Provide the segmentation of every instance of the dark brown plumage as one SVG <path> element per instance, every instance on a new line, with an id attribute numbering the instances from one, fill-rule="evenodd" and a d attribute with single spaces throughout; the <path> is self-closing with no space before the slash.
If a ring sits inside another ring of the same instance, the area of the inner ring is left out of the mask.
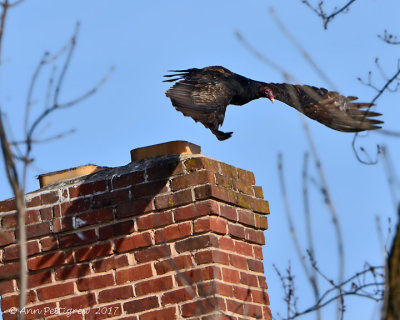
<path id="1" fill-rule="evenodd" d="M 214 66 L 201 69 L 173 70 L 173 74 L 164 76 L 169 78 L 165 82 L 177 82 L 166 92 L 166 96 L 170 98 L 173 105 L 177 110 L 199 122 L 212 131 L 220 141 L 231 137 L 232 132 L 224 132 L 217 130 L 223 124 L 226 108 L 229 104 L 242 105 L 264 96 L 272 101 L 277 99 L 294 108 L 309 117 L 335 130 L 346 132 L 355 132 L 379 129 L 382 121 L 369 118 L 381 115 L 380 113 L 368 111 L 372 104 L 353 102 L 357 97 L 345 97 L 336 92 L 310 86 L 259 82 L 236 74 L 221 66 Z"/>

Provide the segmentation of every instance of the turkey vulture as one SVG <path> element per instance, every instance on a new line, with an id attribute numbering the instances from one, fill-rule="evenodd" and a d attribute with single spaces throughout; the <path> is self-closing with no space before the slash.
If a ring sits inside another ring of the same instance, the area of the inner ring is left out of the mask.
<path id="1" fill-rule="evenodd" d="M 231 138 L 232 132 L 222 132 L 217 129 L 223 124 L 226 108 L 229 104 L 236 105 L 243 105 L 251 101 L 262 97 L 267 98 L 273 102 L 276 99 L 283 102 L 309 117 L 333 129 L 344 132 L 355 132 L 379 129 L 382 121 L 369 118 L 382 115 L 368 110 L 373 105 L 369 103 L 351 102 L 358 98 L 353 96 L 345 97 L 336 92 L 310 86 L 259 82 L 236 74 L 221 66 L 213 66 L 200 69 L 194 68 L 183 70 L 170 70 L 174 74 L 165 75 L 168 79 L 163 82 L 177 82 L 166 92 L 166 96 L 170 98 L 173 106 L 185 115 L 193 118 L 196 122 L 200 122 L 207 128 L 220 140 Z"/>

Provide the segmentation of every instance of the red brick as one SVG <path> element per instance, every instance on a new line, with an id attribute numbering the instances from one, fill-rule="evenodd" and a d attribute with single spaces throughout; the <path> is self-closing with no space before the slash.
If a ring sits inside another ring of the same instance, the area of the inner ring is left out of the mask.
<path id="1" fill-rule="evenodd" d="M 264 198 L 263 191 L 261 186 L 253 186 L 253 189 L 255 197 L 262 199 Z"/>
<path id="2" fill-rule="evenodd" d="M 57 269 L 55 273 L 55 279 L 58 281 L 62 280 L 78 278 L 91 274 L 91 269 L 89 264 L 77 264 L 75 265 L 62 267 Z"/>
<path id="3" fill-rule="evenodd" d="M 175 192 L 175 191 L 188 188 L 193 186 L 200 185 L 208 183 L 213 183 L 214 179 L 212 173 L 207 171 L 197 171 L 190 174 L 188 174 L 176 177 L 171 180 L 171 191 Z"/>
<path id="4" fill-rule="evenodd" d="M 158 259 L 170 256 L 171 254 L 171 249 L 169 245 L 165 245 L 155 246 L 136 252 L 135 253 L 135 259 L 140 263 L 157 260 Z"/>
<path id="5" fill-rule="evenodd" d="M 5 294 L 6 293 L 14 292 L 14 280 L 9 280 L 7 281 L 1 281 L 0 284 L 0 294 L 1 296 Z"/>
<path id="6" fill-rule="evenodd" d="M 102 275 L 84 278 L 77 281 L 77 286 L 79 291 L 83 291 L 94 290 L 107 287 L 113 285 L 114 285 L 114 278 L 112 274 L 104 274 L 106 275 Z"/>
<path id="7" fill-rule="evenodd" d="M 231 251 L 234 251 L 238 253 L 246 256 L 253 257 L 253 249 L 252 245 L 249 244 L 242 241 L 235 241 L 234 244 L 235 249 Z"/>
<path id="8" fill-rule="evenodd" d="M 247 195 L 254 196 L 254 192 L 253 187 L 252 185 L 246 182 L 239 179 L 235 183 L 236 190 Z"/>
<path id="9" fill-rule="evenodd" d="M 181 162 L 179 161 L 171 161 L 173 162 L 159 164 L 155 167 L 148 168 L 146 171 L 147 176 L 149 181 L 163 179 L 178 175 L 183 174 L 183 166 Z"/>
<path id="10" fill-rule="evenodd" d="M 180 253 L 187 251 L 192 251 L 197 249 L 201 249 L 211 247 L 218 247 L 218 237 L 213 234 L 205 234 L 207 235 L 203 235 L 195 237 L 191 237 L 187 239 L 183 240 L 181 240 L 175 243 L 175 248 L 179 254 Z"/>
<path id="11" fill-rule="evenodd" d="M 239 222 L 245 225 L 251 226 L 255 226 L 256 225 L 255 220 L 255 213 L 251 212 L 252 211 L 247 211 L 239 209 L 238 210 Z"/>
<path id="12" fill-rule="evenodd" d="M 16 209 L 14 198 L 10 199 L 8 199 L 6 200 L 0 201 L 0 212 L 4 212 L 15 211 Z"/>
<path id="13" fill-rule="evenodd" d="M 155 181 L 147 183 L 135 185 L 131 187 L 132 198 L 136 199 L 146 197 L 152 197 L 159 194 L 164 193 L 169 191 L 167 184 L 168 180 L 162 180 L 160 181 Z"/>
<path id="14" fill-rule="evenodd" d="M 247 259 L 243 257 L 237 255 L 231 254 L 229 254 L 229 260 L 231 265 L 237 268 L 245 270 L 249 270 L 248 269 Z"/>
<path id="15" fill-rule="evenodd" d="M 197 284 L 198 290 L 199 295 L 203 297 L 211 296 L 215 296 L 216 294 L 221 295 L 227 297 L 233 297 L 233 289 L 232 285 L 229 285 L 221 282 L 215 281 L 209 281 L 209 282 Z"/>
<path id="16" fill-rule="evenodd" d="M 236 184 L 237 180 L 232 179 L 234 178 L 227 177 L 218 173 L 215 173 L 215 180 L 216 184 L 224 188 L 229 189 L 236 189 Z"/>
<path id="17" fill-rule="evenodd" d="M 27 208 L 36 207 L 41 205 L 41 199 L 40 195 L 39 195 L 32 197 L 32 195 L 31 194 L 27 194 L 25 197 L 25 203 Z"/>
<path id="18" fill-rule="evenodd" d="M 63 252 L 55 252 L 57 253 L 52 253 L 28 259 L 28 262 L 29 270 L 36 270 L 48 268 L 56 266 L 59 266 L 65 263 L 65 253 Z"/>
<path id="19" fill-rule="evenodd" d="M 157 213 L 156 212 L 145 215 L 147 216 L 142 216 L 138 217 L 136 221 L 138 228 L 138 230 L 147 230 L 156 228 L 171 224 L 173 223 L 173 220 L 172 211 L 165 211 Z"/>
<path id="20" fill-rule="evenodd" d="M 175 209 L 175 214 L 174 212 L 175 220 L 176 221 L 189 220 L 193 220 L 193 218 L 196 218 L 202 216 L 210 215 L 214 214 L 217 215 L 219 211 L 217 202 L 210 200 L 207 201 L 199 202 L 192 204 L 188 206 Z"/>
<path id="21" fill-rule="evenodd" d="M 258 280 L 257 276 L 243 272 L 240 272 L 240 283 L 244 284 L 245 285 L 254 287 L 258 287 Z"/>
<path id="22" fill-rule="evenodd" d="M 227 309 L 229 311 L 238 314 L 245 315 L 244 310 L 244 304 L 241 302 L 228 299 L 226 299 Z"/>
<path id="23" fill-rule="evenodd" d="M 152 241 L 151 236 L 149 232 L 145 232 L 143 233 L 137 234 L 124 238 L 116 240 L 115 241 L 116 252 L 124 252 L 150 246 L 152 245 Z"/>
<path id="24" fill-rule="evenodd" d="M 19 274 L 19 270 L 20 266 L 19 262 L 12 262 L 14 263 L 9 263 L 0 265 L 0 281 L 6 279 L 17 276 Z"/>
<path id="25" fill-rule="evenodd" d="M 173 240 L 181 239 L 190 236 L 192 233 L 192 226 L 191 222 L 185 222 L 183 223 L 175 224 L 156 231 L 155 234 L 155 240 L 157 244 L 170 241 Z"/>
<path id="26" fill-rule="evenodd" d="M 169 304 L 177 304 L 185 301 L 194 299 L 197 295 L 195 290 L 192 288 L 184 287 L 186 288 L 183 288 L 171 291 L 168 292 L 163 294 L 161 298 L 162 305 L 165 306 Z"/>
<path id="27" fill-rule="evenodd" d="M 46 251 L 53 250 L 58 248 L 58 242 L 56 237 L 52 236 L 48 236 L 48 237 L 41 238 L 39 242 L 40 242 L 42 251 Z"/>
<path id="28" fill-rule="evenodd" d="M 53 204 L 59 201 L 59 194 L 58 190 L 54 191 L 53 191 L 45 193 L 41 193 L 41 204 L 44 205 L 48 205 Z"/>
<path id="29" fill-rule="evenodd" d="M 131 298 L 134 296 L 132 286 L 123 286 L 125 287 L 120 287 L 109 289 L 104 290 L 99 292 L 98 297 L 99 303 L 102 303 L 116 301 L 118 300 Z"/>
<path id="30" fill-rule="evenodd" d="M 17 221 L 16 214 L 11 214 L 4 216 L 1 221 L 2 221 L 2 227 L 5 228 L 15 228 L 17 225 Z"/>
<path id="31" fill-rule="evenodd" d="M 141 320 L 166 320 L 177 319 L 177 311 L 175 306 L 173 307 L 165 308 L 161 310 L 152 311 L 142 314 L 140 317 Z"/>
<path id="32" fill-rule="evenodd" d="M 95 232 L 92 228 L 91 230 L 81 231 L 79 231 L 75 233 L 71 233 L 66 235 L 59 238 L 59 242 L 60 248 L 68 248 L 85 244 L 94 242 L 97 240 Z"/>
<path id="33" fill-rule="evenodd" d="M 99 257 L 101 257 L 109 255 L 113 253 L 113 251 L 109 242 L 108 242 L 100 244 L 94 245 L 90 247 L 84 248 L 79 249 L 75 251 L 75 257 L 76 261 L 82 261 Z"/>
<path id="34" fill-rule="evenodd" d="M 208 267 L 203 267 L 186 271 L 180 272 L 175 275 L 176 280 L 179 286 L 184 286 L 191 285 L 194 283 L 201 282 L 209 280 L 222 279 L 221 270 L 219 267 L 213 266 L 206 266 Z"/>
<path id="35" fill-rule="evenodd" d="M 196 253 L 195 256 L 198 265 L 199 264 L 218 263 L 226 265 L 229 265 L 229 255 L 226 253 L 221 251 L 215 250 L 208 250 L 206 251 L 201 251 Z"/>
<path id="36" fill-rule="evenodd" d="M 1 302 L 1 310 L 4 311 L 9 309 L 13 307 L 18 307 L 18 302 L 19 296 L 18 294 L 16 295 L 9 296 L 5 297 L 2 297 Z M 36 301 L 36 296 L 34 291 L 28 291 L 26 296 L 26 300 L 27 304 L 32 303 Z"/>
<path id="37" fill-rule="evenodd" d="M 61 300 L 59 303 L 60 308 L 70 309 L 75 310 L 88 308 L 92 308 L 96 303 L 96 299 L 94 293 L 89 293 L 91 292 L 76 296 Z"/>
<path id="38" fill-rule="evenodd" d="M 219 243 L 218 247 L 221 249 L 231 251 L 235 251 L 235 244 L 233 240 L 229 238 L 225 237 L 221 237 L 220 239 L 219 237 Z"/>
<path id="39" fill-rule="evenodd" d="M 266 201 L 259 199 L 253 199 L 252 205 L 249 209 L 253 210 L 255 212 L 264 214 L 268 214 L 270 213 L 269 209 L 269 205 L 268 201 Z"/>
<path id="40" fill-rule="evenodd" d="M 128 314 L 137 313 L 159 307 L 158 298 L 154 296 L 153 296 L 141 299 L 135 299 L 129 302 L 124 303 L 123 306 L 124 309 Z"/>
<path id="41" fill-rule="evenodd" d="M 262 307 L 257 305 L 249 304 L 245 304 L 244 307 L 244 313 L 245 315 L 256 319 L 260 319 L 262 316 Z"/>
<path id="42" fill-rule="evenodd" d="M 216 312 L 205 316 L 201 317 L 201 320 L 249 320 L 247 319 L 241 318 L 230 316 L 232 315 L 227 315 L 220 313 L 222 312 L 217 311 Z"/>
<path id="43" fill-rule="evenodd" d="M 226 282 L 238 284 L 240 283 L 240 279 L 239 272 L 236 270 L 234 270 L 226 268 L 222 268 L 222 274 L 224 282 Z"/>
<path id="44" fill-rule="evenodd" d="M 235 286 L 233 286 L 233 297 L 241 301 L 246 301 L 250 302 L 252 301 L 251 292 L 250 288 L 246 288 Z"/>
<path id="45" fill-rule="evenodd" d="M 83 196 L 90 195 L 95 194 L 93 193 L 103 192 L 107 190 L 107 182 L 103 180 L 91 183 L 87 183 L 72 187 L 68 188 L 69 192 L 70 199 Z"/>
<path id="46" fill-rule="evenodd" d="M 257 272 L 264 274 L 264 266 L 262 262 L 262 261 L 250 259 L 247 259 L 248 266 L 249 270 Z"/>
<path id="47" fill-rule="evenodd" d="M 228 203 L 236 204 L 237 202 L 236 197 L 237 199 L 237 193 L 231 190 L 225 189 L 219 186 L 207 184 L 202 186 L 197 187 L 194 189 L 195 195 L 196 200 L 203 200 L 211 198 L 221 200 Z"/>
<path id="48" fill-rule="evenodd" d="M 48 208 L 43 208 L 39 210 L 41 220 L 43 221 L 47 221 L 52 219 L 53 217 L 53 212 L 52 207 L 46 207 Z"/>
<path id="49" fill-rule="evenodd" d="M 237 167 L 238 179 L 251 185 L 254 185 L 255 183 L 255 178 L 253 172 L 252 172 L 238 168 Z"/>
<path id="50" fill-rule="evenodd" d="M 153 198 L 145 198 L 143 199 L 135 200 L 118 205 L 116 211 L 116 215 L 119 219 L 120 218 L 138 215 L 148 212 L 153 211 L 154 209 L 153 202 Z"/>
<path id="51" fill-rule="evenodd" d="M 236 224 L 229 224 L 228 228 L 229 232 L 229 234 L 233 237 L 245 240 L 245 230 L 243 226 Z"/>
<path id="52" fill-rule="evenodd" d="M 68 283 L 56 284 L 57 285 L 48 286 L 43 288 L 37 289 L 37 293 L 39 300 L 44 301 L 69 295 L 73 294 L 74 292 L 74 285 L 73 281 Z"/>
<path id="53" fill-rule="evenodd" d="M 268 221 L 267 217 L 262 215 L 256 214 L 255 213 L 256 227 L 263 230 L 267 230 L 268 228 Z"/>
<path id="54" fill-rule="evenodd" d="M 125 189 L 121 190 L 109 192 L 97 195 L 94 196 L 92 202 L 92 207 L 96 209 L 99 208 L 104 208 L 108 206 L 116 205 L 127 201 L 129 200 L 129 190 Z"/>
<path id="55" fill-rule="evenodd" d="M 268 320 L 272 320 L 272 313 L 269 307 L 265 306 L 263 308 L 263 313 L 264 319 Z"/>
<path id="56" fill-rule="evenodd" d="M 230 177 L 234 179 L 238 179 L 238 168 L 232 166 L 225 163 L 220 163 L 220 173 L 225 176 Z"/>
<path id="57" fill-rule="evenodd" d="M 262 248 L 259 246 L 253 246 L 254 256 L 256 259 L 263 260 Z"/>
<path id="58" fill-rule="evenodd" d="M 268 285 L 267 287 L 265 276 L 258 276 L 259 287 L 264 289 L 268 289 Z"/>
<path id="59" fill-rule="evenodd" d="M 26 226 L 26 231 L 27 237 L 28 239 L 36 237 L 39 237 L 44 235 L 48 235 L 50 232 L 50 222 L 48 221 L 44 222 L 43 222 L 36 224 Z M 15 231 L 18 232 L 18 229 Z"/>
<path id="60" fill-rule="evenodd" d="M 176 257 L 158 262 L 155 263 L 155 268 L 157 272 L 158 275 L 161 275 L 171 271 L 176 271 L 185 269 L 189 268 L 193 266 L 192 257 L 189 255 L 182 255 L 177 257 Z"/>
<path id="61" fill-rule="evenodd" d="M 194 301 L 196 302 L 190 302 L 182 305 L 181 308 L 181 313 L 183 317 L 192 317 L 197 315 L 201 315 L 205 314 L 210 313 L 217 310 L 220 311 L 225 311 L 226 307 L 223 298 L 210 297 L 205 299 Z"/>
<path id="62" fill-rule="evenodd" d="M 51 273 L 50 269 L 46 271 L 42 271 L 37 273 L 31 273 L 31 271 L 28 275 L 28 288 L 32 289 L 39 286 L 50 283 L 52 282 Z M 17 286 L 20 287 L 19 282 L 19 280 L 17 280 Z"/>
<path id="63" fill-rule="evenodd" d="M 129 221 L 124 221 L 116 223 L 103 227 L 99 228 L 99 239 L 101 240 L 110 239 L 110 238 L 126 234 L 131 234 L 134 230 L 134 222 L 131 220 L 127 220 Z"/>
<path id="64" fill-rule="evenodd" d="M 226 234 L 227 227 L 227 223 L 225 220 L 215 217 L 204 217 L 206 218 L 197 219 L 194 223 L 194 232 L 197 233 L 209 232 L 210 231 L 220 234 Z"/>
<path id="65" fill-rule="evenodd" d="M 173 287 L 173 283 L 172 276 L 166 276 L 164 277 L 159 277 L 155 279 L 151 280 L 143 281 L 135 285 L 135 291 L 138 296 L 145 295 L 152 293 L 156 293 L 162 291 L 166 291 L 172 288 Z"/>
<path id="66" fill-rule="evenodd" d="M 136 281 L 143 279 L 149 278 L 153 276 L 153 271 L 151 265 L 152 264 L 141 264 L 143 265 L 136 266 L 128 269 L 118 270 L 116 272 L 116 280 L 117 284 L 123 284 L 127 282 L 131 282 Z"/>
<path id="67" fill-rule="evenodd" d="M 258 303 L 264 305 L 268 305 L 270 304 L 269 297 L 266 291 L 264 289 L 263 291 L 255 290 L 251 289 L 251 293 L 252 299 L 253 302 Z"/>
<path id="68" fill-rule="evenodd" d="M 199 170 L 204 169 L 216 172 L 220 171 L 219 170 L 219 164 L 217 161 L 204 157 L 198 157 L 194 158 L 188 159 L 184 162 L 186 169 L 186 170 L 190 172 Z"/>
<path id="69" fill-rule="evenodd" d="M 156 196 L 155 201 L 155 209 L 160 210 L 168 208 L 172 208 L 174 207 L 183 205 L 188 204 L 193 201 L 192 197 L 192 193 L 191 190 L 182 190 L 184 191 L 179 191 L 171 194 L 165 195 Z"/>
<path id="70" fill-rule="evenodd" d="M 81 214 L 74 216 L 75 220 L 75 224 L 74 229 L 89 225 L 98 224 L 108 221 L 113 220 L 114 218 L 113 212 L 112 208 L 107 208 L 103 209 L 100 209 Z"/>
<path id="71" fill-rule="evenodd" d="M 112 188 L 115 189 L 123 188 L 137 184 L 144 182 L 144 171 L 135 171 L 137 172 L 132 172 L 120 176 L 112 177 L 111 182 L 112 184 Z"/>
<path id="72" fill-rule="evenodd" d="M 265 243 L 265 239 L 263 231 L 255 230 L 247 228 L 246 227 L 245 234 L 245 238 L 247 241 L 262 245 L 266 244 Z"/>
<path id="73" fill-rule="evenodd" d="M 114 303 L 116 304 L 112 304 L 100 306 L 95 306 L 89 309 L 87 313 L 85 315 L 85 319 L 88 320 L 100 320 L 114 317 L 119 316 L 122 314 L 122 307 L 120 303 Z"/>
<path id="74" fill-rule="evenodd" d="M 25 214 L 25 222 L 26 224 L 30 224 L 39 222 L 39 210 L 27 210 Z"/>
<path id="75" fill-rule="evenodd" d="M 14 260 L 19 258 L 19 245 L 13 245 L 6 247 L 4 250 L 4 259 L 5 261 Z M 39 245 L 37 241 L 29 241 L 26 243 L 27 251 L 27 255 L 29 256 L 40 252 Z"/>
<path id="76" fill-rule="evenodd" d="M 90 208 L 90 206 L 91 202 L 89 198 L 81 198 L 83 199 L 78 199 L 71 201 L 63 203 L 60 205 L 56 205 L 54 208 L 55 212 L 54 213 L 55 217 L 65 216 L 86 211 Z"/>
<path id="77" fill-rule="evenodd" d="M 1 309 L 4 313 L 5 310 L 11 309 L 9 308 L 14 308 L 18 307 L 18 295 L 11 295 L 13 296 L 3 297 L 2 296 L 1 303 Z"/>
<path id="78" fill-rule="evenodd" d="M 14 233 L 13 231 L 4 231 L 0 232 L 0 246 L 4 246 L 15 242 L 15 238 Z"/>
<path id="79" fill-rule="evenodd" d="M 118 269 L 125 266 L 129 265 L 128 257 L 126 255 L 122 255 L 118 256 L 113 255 L 113 256 L 99 260 L 95 261 L 93 264 L 93 268 L 96 273 L 101 272 L 105 272 L 114 269 Z"/>

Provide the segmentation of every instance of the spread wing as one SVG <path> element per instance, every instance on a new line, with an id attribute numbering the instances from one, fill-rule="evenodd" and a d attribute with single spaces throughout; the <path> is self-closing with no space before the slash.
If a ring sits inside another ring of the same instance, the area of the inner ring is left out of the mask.
<path id="1" fill-rule="evenodd" d="M 170 98 L 172 103 L 175 108 L 186 116 L 193 118 L 197 122 L 201 122 L 205 127 L 210 129 L 215 134 L 219 140 L 225 140 L 231 136 L 232 132 L 225 133 L 217 129 L 223 124 L 226 108 L 232 98 L 233 94 L 224 81 L 214 72 L 202 72 L 198 69 L 187 69 L 189 70 L 173 71 L 176 74 L 167 75 L 164 77 L 176 77 L 165 81 L 170 82 L 180 80 L 173 85 L 170 89 L 166 91 L 166 96 Z"/>
<path id="2" fill-rule="evenodd" d="M 382 115 L 368 110 L 373 106 L 369 103 L 351 102 L 359 98 L 351 96 L 346 97 L 336 92 L 325 90 L 327 89 L 303 85 L 296 85 L 271 83 L 267 85 L 273 92 L 275 99 L 279 100 L 295 108 L 310 118 L 315 120 L 335 130 L 346 132 L 357 132 L 367 130 L 373 130 L 382 128 L 378 125 L 384 122 L 371 118 Z"/>

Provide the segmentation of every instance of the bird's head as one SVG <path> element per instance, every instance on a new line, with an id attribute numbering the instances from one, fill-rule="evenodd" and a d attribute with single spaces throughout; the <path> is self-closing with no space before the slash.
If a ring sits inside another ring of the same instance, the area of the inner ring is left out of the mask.
<path id="1" fill-rule="evenodd" d="M 267 87 L 263 86 L 265 87 L 260 87 L 259 92 L 260 97 L 264 97 L 269 99 L 272 102 L 274 102 L 274 96 L 272 90 Z"/>

